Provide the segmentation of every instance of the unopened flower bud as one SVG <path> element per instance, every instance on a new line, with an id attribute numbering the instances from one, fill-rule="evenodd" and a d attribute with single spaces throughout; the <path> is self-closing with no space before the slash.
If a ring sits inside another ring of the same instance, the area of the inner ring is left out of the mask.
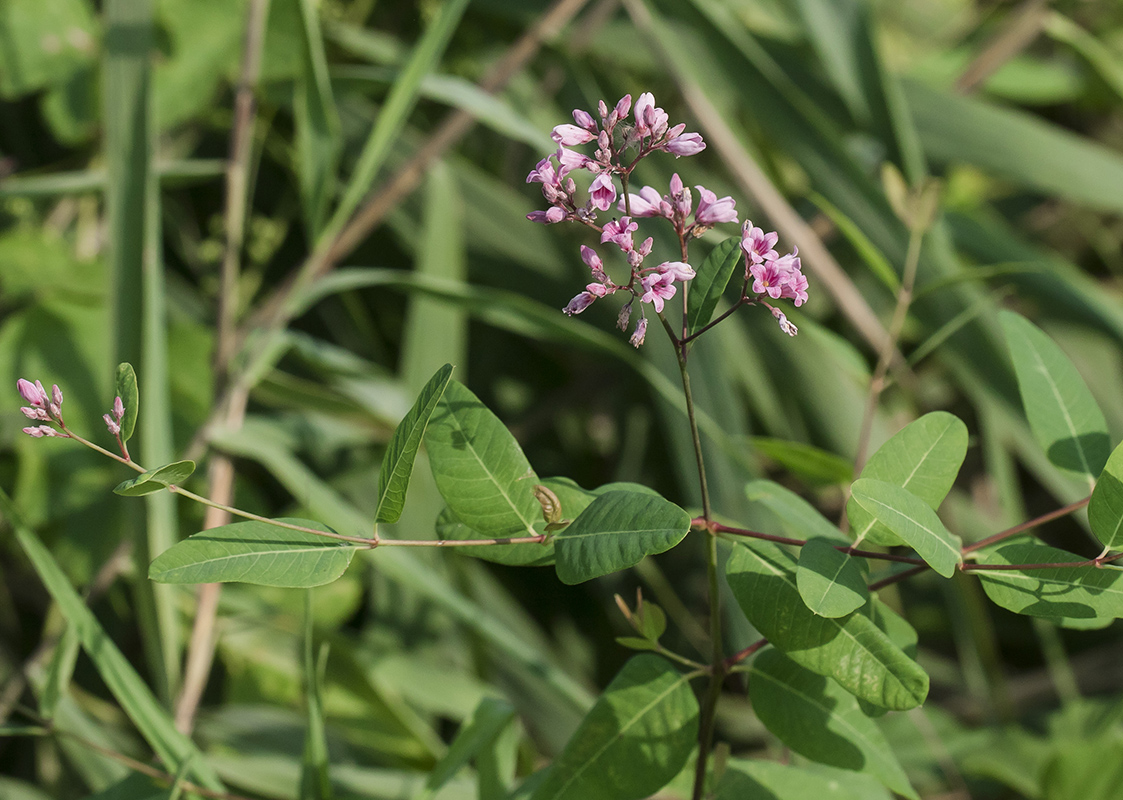
<path id="1" fill-rule="evenodd" d="M 629 322 L 632 309 L 631 301 L 629 303 L 622 307 L 618 315 L 617 324 L 618 330 L 625 331 Z"/>
<path id="2" fill-rule="evenodd" d="M 120 433 L 120 425 L 109 416 L 109 414 L 104 414 L 103 419 L 106 424 L 108 430 L 111 435 L 116 436 Z"/>
<path id="3" fill-rule="evenodd" d="M 46 411 L 39 408 L 25 407 L 21 407 L 21 410 L 29 419 L 37 421 L 49 421 L 49 417 Z"/>
<path id="4" fill-rule="evenodd" d="M 61 406 L 63 402 L 63 395 L 58 385 L 56 384 L 52 386 L 52 398 L 54 402 L 57 406 Z"/>
<path id="5" fill-rule="evenodd" d="M 61 435 L 52 427 L 45 425 L 33 427 L 26 427 L 22 429 L 24 433 L 35 438 L 52 437 L 56 437 Z"/>
<path id="6" fill-rule="evenodd" d="M 647 327 L 647 317 L 642 317 L 638 323 L 633 334 L 630 338 L 630 342 L 634 347 L 638 348 L 643 344 Z"/>
<path id="7" fill-rule="evenodd" d="M 125 408 L 122 400 L 119 396 L 115 398 L 112 411 L 113 411 L 113 415 L 118 421 L 122 419 L 125 412 Z"/>
<path id="8" fill-rule="evenodd" d="M 61 408 L 57 403 L 51 402 L 48 406 L 48 412 L 51 417 L 57 418 L 61 417 Z"/>
<path id="9" fill-rule="evenodd" d="M 773 308 L 771 310 L 773 315 L 777 320 L 781 331 L 788 335 L 793 337 L 797 335 L 799 329 L 787 319 L 786 315 L 779 311 L 779 309 Z"/>
<path id="10" fill-rule="evenodd" d="M 24 379 L 20 378 L 17 382 L 18 391 L 28 404 L 37 408 L 45 408 L 48 401 L 47 395 L 42 386 L 38 381 L 34 384 Z"/>

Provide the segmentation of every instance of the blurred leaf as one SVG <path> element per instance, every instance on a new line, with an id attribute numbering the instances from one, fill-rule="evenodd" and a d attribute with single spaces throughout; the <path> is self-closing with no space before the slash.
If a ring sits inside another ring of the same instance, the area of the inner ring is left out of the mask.
<path id="1" fill-rule="evenodd" d="M 891 483 L 862 477 L 852 485 L 849 505 L 856 504 L 913 549 L 939 574 L 949 579 L 962 561 L 960 538 L 950 533 L 930 506 L 910 492 Z"/>
<path id="2" fill-rule="evenodd" d="M 518 444 L 504 424 L 461 383 L 451 379 L 425 432 L 425 444 L 434 478 L 441 494 L 457 519 L 486 537 L 511 537 L 534 535 L 534 523 L 541 509 L 533 495 L 533 486 L 538 479 Z M 541 553 L 532 543 L 529 547 L 539 557 Z"/>
<path id="3" fill-rule="evenodd" d="M 664 552 L 676 546 L 690 530 L 690 517 L 684 510 L 660 497 L 638 492 L 612 491 L 599 496 L 564 530 L 555 537 L 556 571 L 561 582 L 572 585 L 625 569 L 636 564 L 645 556 Z"/>
<path id="4" fill-rule="evenodd" d="M 1123 543 L 1123 445 L 1113 451 L 1097 481 L 1088 506 L 1088 521 L 1093 533 L 1106 548 L 1118 550 Z"/>
<path id="5" fill-rule="evenodd" d="M 303 668 L 306 720 L 300 787 L 300 800 L 331 800 L 333 794 L 329 771 L 329 758 L 322 693 L 323 676 L 328 652 L 327 643 L 322 644 L 317 659 L 314 644 L 314 622 L 312 593 L 306 589 L 303 640 Z"/>
<path id="6" fill-rule="evenodd" d="M 785 533 L 791 538 L 809 539 L 821 538 L 843 544 L 849 544 L 850 540 L 834 525 L 824 518 L 811 504 L 788 489 L 772 481 L 760 480 L 751 482 L 746 485 L 746 493 L 750 502 L 763 504 L 767 508 L 779 519 Z"/>
<path id="7" fill-rule="evenodd" d="M 414 800 L 430 800 L 470 759 L 482 757 L 483 753 L 515 718 L 515 709 L 504 700 L 493 698 L 484 698 L 476 708 L 470 718 L 464 722 L 445 755 L 430 772 L 423 789 L 414 795 Z"/>
<path id="8" fill-rule="evenodd" d="M 1113 566 L 1077 566 L 1072 567 L 1020 570 L 979 570 L 977 574 L 988 597 L 996 604 L 1016 613 L 1034 616 L 1071 618 L 1075 620 L 1102 617 L 1123 618 L 1123 570 Z M 1072 563 L 1083 561 L 1080 557 L 1068 552 L 1037 543 L 1005 545 L 994 550 L 981 551 L 978 563 L 999 565 L 1022 564 Z"/>
<path id="9" fill-rule="evenodd" d="M 357 546 L 337 540 L 256 521 L 246 521 L 213 528 L 192 535 L 158 556 L 149 566 L 149 578 L 164 583 L 184 583 L 241 582 L 290 588 L 318 586 L 335 580 L 341 576 L 351 562 Z M 294 518 L 282 518 L 278 521 L 329 532 L 333 531 L 317 522 Z"/>
<path id="10" fill-rule="evenodd" d="M 1045 769 L 1042 782 L 1043 796 L 1049 800 L 1113 800 L 1118 797 L 1120 785 L 1123 781 L 1123 741 L 1117 732 L 1084 741 L 1064 741 L 1060 744 L 1059 751 Z"/>
<path id="11" fill-rule="evenodd" d="M 816 485 L 830 485 L 848 482 L 853 479 L 853 471 L 851 462 L 835 454 L 806 443 L 766 437 L 755 436 L 749 438 L 754 448 L 803 480 Z"/>
<path id="12" fill-rule="evenodd" d="M 189 460 L 172 463 L 153 470 L 149 470 L 135 478 L 124 481 L 112 490 L 118 495 L 132 497 L 141 496 L 164 490 L 170 485 L 180 484 L 195 472 L 195 462 Z"/>
<path id="13" fill-rule="evenodd" d="M 75 665 L 81 644 L 74 625 L 67 624 L 55 645 L 46 673 L 39 699 L 39 716 L 48 721 L 53 720 L 60 700 L 67 694 L 73 675 Z"/>
<path id="14" fill-rule="evenodd" d="M 421 82 L 438 64 L 468 4 L 468 0 L 446 0 L 413 49 L 407 62 L 391 89 L 358 159 L 342 197 L 327 227 L 330 232 L 338 231 L 352 215 L 368 192 L 389 154 L 391 146 L 398 138 L 419 97 Z"/>
<path id="15" fill-rule="evenodd" d="M 1118 54 L 1069 18 L 1054 10 L 1049 13 L 1045 27 L 1045 32 L 1059 41 L 1067 43 L 1089 63 L 1100 77 L 1123 100 L 1123 61 Z"/>
<path id="16" fill-rule="evenodd" d="M 1108 211 L 1123 212 L 1123 199 L 1117 189 L 1123 182 L 1123 156 L 1089 139 L 1075 135 L 1057 126 L 1022 112 L 993 106 L 972 98 L 936 90 L 919 83 L 905 82 L 904 87 L 925 150 L 932 157 L 941 161 L 970 163 L 1025 186 L 1081 204 Z"/>
<path id="17" fill-rule="evenodd" d="M 749 797 L 755 800 L 807 800 L 812 797 L 818 800 L 860 800 L 863 796 L 855 793 L 841 782 L 816 774 L 811 770 L 795 766 L 760 760 L 731 759 L 717 786 L 714 800 L 742 800 Z"/>
<path id="18" fill-rule="evenodd" d="M 863 713 L 856 699 L 833 681 L 806 670 L 776 650 L 767 649 L 753 660 L 749 677 L 749 693 L 754 711 L 768 729 L 786 745 L 811 760 L 837 767 L 871 774 L 896 793 L 917 800 L 919 796 L 909 783 L 888 742 L 876 724 Z"/>
<path id="19" fill-rule="evenodd" d="M 167 768 L 177 770 L 189 762 L 191 772 L 204 787 L 220 792 L 225 790 L 206 758 L 189 738 L 180 733 L 128 659 L 118 649 L 73 587 L 47 548 L 25 524 L 6 493 L 0 490 L 0 511 L 14 531 L 16 538 L 47 589 L 69 623 L 76 631 L 84 649 L 114 697 Z"/>
<path id="20" fill-rule="evenodd" d="M 881 281 L 890 292 L 896 295 L 900 287 L 900 280 L 887 258 L 870 240 L 863 230 L 851 219 L 825 197 L 814 191 L 810 198 L 836 226 L 877 278 Z"/>
<path id="21" fill-rule="evenodd" d="M 689 284 L 687 303 L 687 310 L 689 322 L 688 334 L 694 334 L 709 322 L 737 266 L 743 263 L 745 256 L 740 246 L 741 236 L 736 236 L 727 239 L 712 249 L 706 258 L 696 271 L 696 276 Z"/>
<path id="22" fill-rule="evenodd" d="M 376 523 L 394 523 L 400 518 L 415 458 L 424 436 L 427 425 L 451 378 L 453 368 L 451 364 L 446 364 L 437 371 L 421 391 L 415 403 L 395 431 L 387 447 L 379 473 L 378 500 L 374 515 Z"/>
<path id="23" fill-rule="evenodd" d="M 1072 363 L 1049 337 L 1026 319 L 1012 312 L 1002 311 L 1000 317 L 1016 372 L 1025 413 L 1035 437 L 1051 462 L 1063 470 L 1087 477 L 1090 486 L 1103 469 L 1110 453 L 1110 442 L 1104 417 L 1086 385 Z"/>
<path id="24" fill-rule="evenodd" d="M 811 538 L 801 549 L 796 575 L 799 593 L 807 607 L 817 615 L 834 618 L 846 616 L 867 603 L 869 594 L 865 579 L 862 560 L 836 548 L 833 539 Z"/>
<path id="25" fill-rule="evenodd" d="M 630 659 L 609 685 L 585 718 L 532 796 L 533 800 L 637 800 L 655 793 L 669 782 L 685 765 L 697 738 L 699 707 L 686 679 L 666 659 L 643 653 Z"/>
<path id="26" fill-rule="evenodd" d="M 301 71 L 295 83 L 294 108 L 297 168 L 306 225 L 314 242 L 319 235 L 335 192 L 336 169 L 343 145 L 339 120 L 328 72 L 323 39 L 319 24 L 319 7 L 313 0 L 298 0 L 302 25 Z"/>
<path id="27" fill-rule="evenodd" d="M 0 95 L 9 100 L 64 81 L 83 65 L 93 62 L 98 46 L 97 39 L 98 31 L 93 8 L 86 0 L 6 0 L 0 7 L 0 39 L 5 45 L 0 51 Z"/>
<path id="28" fill-rule="evenodd" d="M 954 482 L 966 453 L 969 438 L 966 426 L 954 415 L 942 411 L 929 413 L 908 424 L 882 445 L 868 460 L 862 470 L 861 478 L 881 481 L 899 486 L 919 498 L 934 510 L 938 509 Z M 900 539 L 859 506 L 848 504 L 847 514 L 856 540 L 868 540 L 878 545 L 892 546 L 900 543 Z"/>
<path id="29" fill-rule="evenodd" d="M 870 619 L 858 611 L 839 619 L 817 616 L 804 605 L 797 588 L 795 574 L 796 560 L 790 553 L 768 542 L 753 540 L 751 545 L 737 544 L 725 568 L 729 585 L 748 620 L 778 649 L 794 661 L 815 673 L 833 678 L 855 696 L 884 707 L 899 710 L 916 707 L 923 702 L 928 690 L 928 675 L 901 651 Z"/>

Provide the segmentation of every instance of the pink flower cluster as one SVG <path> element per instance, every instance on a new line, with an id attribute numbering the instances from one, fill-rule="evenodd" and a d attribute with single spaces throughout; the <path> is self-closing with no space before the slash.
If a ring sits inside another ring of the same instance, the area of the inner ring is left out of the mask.
<path id="1" fill-rule="evenodd" d="M 20 409 L 29 420 L 58 424 L 60 428 L 65 428 L 61 411 L 63 395 L 58 385 L 53 385 L 50 397 L 39 380 L 34 383 L 21 378 L 17 382 L 17 388 L 20 394 L 29 405 Z M 68 434 L 62 432 L 49 424 L 22 428 L 24 433 L 36 438 L 49 437 L 68 437 Z"/>
<path id="2" fill-rule="evenodd" d="M 554 127 L 551 137 L 558 145 L 558 150 L 540 161 L 527 177 L 527 183 L 540 183 L 550 209 L 531 212 L 527 217 L 531 221 L 550 224 L 568 220 L 591 222 L 599 211 L 608 211 L 617 200 L 617 190 L 612 176 L 629 173 L 636 162 L 655 151 L 667 152 L 677 156 L 694 155 L 707 147 L 698 133 L 685 133 L 685 124 L 670 126 L 667 112 L 655 105 L 652 93 L 642 93 L 635 104 L 633 123 L 626 122 L 632 114 L 632 97 L 626 94 L 611 110 L 603 100 L 598 104 L 599 121 L 581 108 L 573 111 L 574 124 L 565 124 Z M 594 174 L 586 202 L 580 205 L 576 198 L 577 186 L 568 173 L 582 168 Z M 596 150 L 591 158 L 570 148 L 596 142 Z M 621 155 L 634 147 L 638 151 L 627 166 L 621 164 Z"/>
<path id="3" fill-rule="evenodd" d="M 807 301 L 808 282 L 801 270 L 801 264 L 797 248 L 781 257 L 774 248 L 779 236 L 776 232 L 764 233 L 761 228 L 753 226 L 750 220 L 743 224 L 741 247 L 745 254 L 746 266 L 745 280 L 752 280 L 752 292 L 775 299 L 785 298 L 793 300 L 797 308 Z"/>

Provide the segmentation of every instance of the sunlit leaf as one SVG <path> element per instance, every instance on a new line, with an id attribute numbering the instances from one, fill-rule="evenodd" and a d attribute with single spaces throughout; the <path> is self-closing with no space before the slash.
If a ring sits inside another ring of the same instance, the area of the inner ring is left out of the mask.
<path id="1" fill-rule="evenodd" d="M 852 485 L 850 503 L 858 505 L 874 519 L 915 550 L 936 572 L 945 577 L 951 577 L 962 559 L 960 538 L 949 532 L 931 507 L 910 492 L 891 483 L 865 478 L 861 478 Z"/>
<path id="2" fill-rule="evenodd" d="M 870 599 L 863 568 L 865 563 L 862 559 L 838 550 L 832 540 L 817 538 L 809 540 L 801 549 L 797 571 L 797 587 L 807 607 L 818 615 L 828 617 L 843 617 L 864 605 Z"/>
<path id="3" fill-rule="evenodd" d="M 1034 616 L 1071 618 L 1075 620 L 1108 617 L 1123 618 L 1123 569 L 1109 565 L 1104 567 L 1084 566 L 1019 570 L 981 570 L 976 572 L 988 597 L 999 606 L 1018 613 Z M 980 553 L 979 563 L 999 565 L 1022 564 L 1075 563 L 1085 560 L 1074 554 L 1037 543 L 1007 545 Z"/>
<path id="4" fill-rule="evenodd" d="M 176 485 L 181 483 L 193 474 L 196 465 L 193 461 L 187 460 L 172 463 L 143 473 L 135 478 L 124 481 L 114 488 L 114 493 L 124 496 L 141 496 L 164 490 L 170 485 Z"/>
<path id="5" fill-rule="evenodd" d="M 1106 548 L 1118 550 L 1123 544 L 1123 444 L 1113 451 L 1097 481 L 1088 506 L 1088 521 L 1093 533 Z"/>

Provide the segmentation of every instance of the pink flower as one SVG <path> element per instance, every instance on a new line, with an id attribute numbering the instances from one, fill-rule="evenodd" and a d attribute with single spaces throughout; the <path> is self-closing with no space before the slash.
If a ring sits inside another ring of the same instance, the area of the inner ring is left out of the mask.
<path id="1" fill-rule="evenodd" d="M 44 425 L 33 427 L 26 427 L 22 429 L 24 433 L 35 438 L 52 437 L 63 436 L 51 426 Z"/>
<path id="2" fill-rule="evenodd" d="M 728 196 L 718 199 L 715 193 L 699 185 L 695 187 L 700 195 L 700 200 L 695 213 L 695 220 L 697 224 L 708 226 L 720 223 L 737 221 L 737 217 L 734 200 Z"/>
<path id="3" fill-rule="evenodd" d="M 670 140 L 660 148 L 666 152 L 672 153 L 677 157 L 695 155 L 705 149 L 706 145 L 698 133 L 687 133 L 676 136 Z"/>
<path id="4" fill-rule="evenodd" d="M 586 111 L 579 109 L 574 109 L 572 113 L 575 123 L 581 128 L 590 131 L 597 131 L 597 124 L 593 117 Z"/>
<path id="5" fill-rule="evenodd" d="M 752 286 L 752 292 L 759 294 L 765 294 L 774 299 L 778 299 L 783 291 L 783 285 L 788 275 L 776 267 L 777 262 L 771 261 L 763 264 L 753 264 L 750 268 L 751 274 L 755 279 Z"/>
<path id="6" fill-rule="evenodd" d="M 551 185 L 557 185 L 559 180 L 559 176 L 550 160 L 549 156 L 539 161 L 536 165 L 535 169 L 530 172 L 526 179 L 526 183 L 532 183 L 536 182 Z"/>
<path id="7" fill-rule="evenodd" d="M 798 272 L 801 270 L 801 261 L 798 257 L 798 248 L 793 248 L 793 252 L 774 260 L 774 264 L 777 270 L 787 273 Z"/>
<path id="8" fill-rule="evenodd" d="M 17 388 L 22 397 L 32 406 L 36 408 L 46 408 L 49 401 L 47 394 L 41 383 L 37 380 L 34 384 L 24 379 L 20 378 L 17 382 Z"/>
<path id="9" fill-rule="evenodd" d="M 684 186 L 678 174 L 674 173 L 670 182 L 670 193 L 665 199 L 673 206 L 675 213 L 684 219 L 691 213 L 692 203 L 692 196 L 690 190 Z"/>
<path id="10" fill-rule="evenodd" d="M 582 259 L 590 269 L 594 278 L 602 283 L 606 281 L 607 277 L 603 270 L 603 263 L 597 253 L 589 247 L 582 245 L 580 249 Z"/>
<path id="11" fill-rule="evenodd" d="M 553 224 L 563 221 L 566 217 L 566 209 L 556 206 L 544 211 L 536 210 L 526 215 L 527 220 L 544 224 Z"/>
<path id="12" fill-rule="evenodd" d="M 663 275 L 672 275 L 672 280 L 685 281 L 692 280 L 696 275 L 695 271 L 685 262 L 664 262 L 656 268 L 659 273 Z"/>
<path id="13" fill-rule="evenodd" d="M 573 146 L 585 144 L 596 138 L 596 134 L 576 125 L 566 124 L 555 126 L 551 134 L 551 138 L 557 143 L 566 146 Z"/>
<path id="14" fill-rule="evenodd" d="M 647 321 L 646 317 L 641 317 L 629 341 L 637 349 L 643 344 L 647 327 Z"/>
<path id="15" fill-rule="evenodd" d="M 773 316 L 777 319 L 780 329 L 789 336 L 796 336 L 798 332 L 798 328 L 788 320 L 786 316 L 776 308 L 771 309 Z"/>
<path id="16" fill-rule="evenodd" d="M 639 194 L 628 193 L 628 199 L 632 217 L 641 217 L 664 216 L 669 218 L 672 213 L 671 205 L 665 201 L 654 187 L 646 186 L 641 189 Z M 618 211 L 624 212 L 628 210 L 622 198 L 617 207 Z"/>
<path id="17" fill-rule="evenodd" d="M 559 146 L 556 156 L 560 165 L 559 170 L 559 178 L 563 177 L 573 170 L 586 168 L 591 161 L 588 157 L 575 151 Z"/>
<path id="18" fill-rule="evenodd" d="M 632 252 L 633 246 L 632 233 L 638 229 L 638 223 L 633 222 L 630 217 L 625 216 L 617 220 L 613 220 L 604 226 L 601 237 L 601 243 L 612 242 L 625 252 Z"/>
<path id="19" fill-rule="evenodd" d="M 116 436 L 120 434 L 120 428 L 119 421 L 114 421 L 109 414 L 104 414 L 103 419 L 110 434 Z"/>
<path id="20" fill-rule="evenodd" d="M 50 417 L 46 410 L 40 408 L 22 407 L 19 409 L 30 419 L 36 421 L 50 421 Z"/>
<path id="21" fill-rule="evenodd" d="M 652 303 L 657 313 L 661 313 L 664 307 L 664 300 L 672 298 L 676 293 L 676 288 L 673 284 L 674 274 L 654 272 L 642 278 L 641 285 L 645 291 L 640 301 Z"/>
<path id="22" fill-rule="evenodd" d="M 117 420 L 121 420 L 124 416 L 125 410 L 122 399 L 119 396 L 115 398 L 112 411 L 114 416 Z"/>
<path id="23" fill-rule="evenodd" d="M 747 219 L 742 228 L 742 238 L 741 247 L 752 262 L 758 264 L 768 260 L 774 260 L 778 258 L 778 253 L 773 249 L 778 240 L 778 235 L 775 231 L 765 234 L 761 228 L 753 226 Z"/>
<path id="24" fill-rule="evenodd" d="M 617 194 L 616 189 L 609 175 L 603 172 L 594 179 L 589 189 L 590 199 L 593 207 L 601 211 L 607 211 L 616 200 Z"/>
<path id="25" fill-rule="evenodd" d="M 666 112 L 661 108 L 655 106 L 653 96 L 649 91 L 641 94 L 635 105 L 636 132 L 641 136 L 650 136 L 656 139 L 661 138 L 668 128 L 669 118 Z"/>
<path id="26" fill-rule="evenodd" d="M 596 298 L 596 296 L 590 292 L 586 291 L 579 294 L 573 298 L 567 306 L 563 309 L 563 313 L 570 316 L 581 313 L 591 305 Z"/>
<path id="27" fill-rule="evenodd" d="M 809 299 L 807 293 L 808 283 L 807 278 L 799 271 L 795 271 L 790 274 L 788 279 L 783 285 L 782 298 L 786 298 L 793 299 L 795 307 L 799 307 Z"/>
<path id="28" fill-rule="evenodd" d="M 631 94 L 626 94 L 619 100 L 614 109 L 617 115 L 617 119 L 623 119 L 627 117 L 631 108 L 632 102 Z"/>

